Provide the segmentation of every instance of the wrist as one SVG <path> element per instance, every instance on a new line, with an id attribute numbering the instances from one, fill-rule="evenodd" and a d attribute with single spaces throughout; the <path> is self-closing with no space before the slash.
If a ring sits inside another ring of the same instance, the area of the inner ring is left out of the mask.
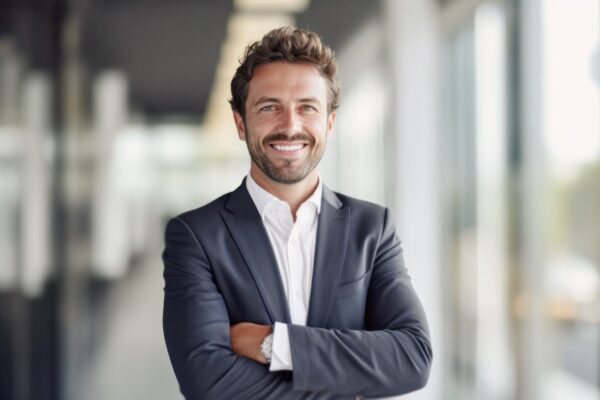
<path id="1" fill-rule="evenodd" d="M 259 347 L 259 351 L 262 356 L 266 362 L 266 364 L 270 364 L 272 358 L 273 346 L 273 327 L 269 327 L 267 334 L 263 339 Z"/>

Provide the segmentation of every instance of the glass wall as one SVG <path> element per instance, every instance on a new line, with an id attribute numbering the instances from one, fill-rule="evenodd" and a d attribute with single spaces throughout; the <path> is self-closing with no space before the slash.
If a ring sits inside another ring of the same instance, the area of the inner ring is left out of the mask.
<path id="1" fill-rule="evenodd" d="M 446 367 L 445 384 L 454 399 L 576 399 L 597 400 L 600 396 L 600 229 L 600 134 L 599 39 L 600 13 L 598 0 L 534 0 L 518 2 L 507 1 L 455 2 L 445 7 L 444 70 L 443 84 L 444 152 L 445 253 L 451 263 L 443 273 L 447 284 L 445 324 L 451 332 L 444 345 L 449 357 Z"/>
<path id="2" fill-rule="evenodd" d="M 539 73 L 539 85 L 532 89 L 541 101 L 538 118 L 540 129 L 540 151 L 544 151 L 543 178 L 544 185 L 540 189 L 545 200 L 540 206 L 545 211 L 545 223 L 541 235 L 540 295 L 543 299 L 544 350 L 542 356 L 545 367 L 541 375 L 542 398 L 557 399 L 568 397 L 582 399 L 597 399 L 600 385 L 600 84 L 600 3 L 596 0 L 538 0 L 540 30 L 531 34 L 539 34 L 541 66 Z"/>
<path id="3" fill-rule="evenodd" d="M 502 5 L 489 2 L 481 5 L 471 13 L 469 18 L 448 36 L 445 51 L 445 104 L 444 108 L 446 132 L 443 143 L 446 167 L 445 192 L 446 251 L 451 267 L 443 271 L 447 286 L 446 321 L 454 333 L 446 343 L 450 353 L 447 383 L 456 399 L 510 399 L 513 378 L 510 342 L 510 316 L 508 310 L 510 264 L 509 260 L 508 227 L 509 203 L 507 179 L 508 171 L 507 89 L 508 85 L 507 44 L 507 11 Z"/>

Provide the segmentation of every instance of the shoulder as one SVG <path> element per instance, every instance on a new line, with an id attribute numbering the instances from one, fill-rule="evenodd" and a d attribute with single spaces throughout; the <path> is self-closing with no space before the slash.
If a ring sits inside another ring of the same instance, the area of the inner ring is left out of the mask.
<path id="1" fill-rule="evenodd" d="M 232 192 L 229 192 L 213 200 L 208 203 L 191 210 L 186 211 L 179 214 L 175 218 L 183 219 L 185 221 L 194 220 L 192 219 L 210 217 L 214 215 L 218 215 L 225 205 L 230 197 Z"/>
<path id="2" fill-rule="evenodd" d="M 388 209 L 385 206 L 368 201 L 349 196 L 338 192 L 333 192 L 340 201 L 342 203 L 342 207 L 349 207 L 353 216 L 357 214 L 362 215 L 373 217 L 383 217 L 386 213 Z"/>
<path id="3" fill-rule="evenodd" d="M 348 210 L 350 235 L 356 243 L 360 243 L 360 248 L 366 248 L 370 246 L 374 249 L 378 248 L 383 243 L 390 243 L 390 239 L 394 242 L 398 239 L 396 233 L 396 224 L 391 214 L 389 209 L 385 206 L 346 195 L 337 192 L 333 192 L 338 199 L 342 204 L 340 210 L 345 208 Z"/>
<path id="4" fill-rule="evenodd" d="M 337 192 L 332 192 L 341 203 L 341 208 L 348 208 L 350 213 L 350 217 L 354 226 L 362 227 L 364 228 L 369 227 L 376 230 L 382 230 L 384 225 L 388 224 L 392 218 L 391 217 L 388 208 L 382 205 L 353 197 Z"/>
<path id="5" fill-rule="evenodd" d="M 226 234 L 226 227 L 223 221 L 222 214 L 226 204 L 232 193 L 227 193 L 212 201 L 197 208 L 180 213 L 179 215 L 168 217 L 165 225 L 164 232 L 165 242 L 172 245 L 178 241 L 187 241 L 192 240 L 203 248 L 210 247 L 211 243 Z"/>
<path id="6" fill-rule="evenodd" d="M 231 194 L 231 191 L 206 204 L 194 209 L 183 212 L 171 218 L 171 220 L 179 220 L 190 227 L 207 226 L 215 226 L 213 225 L 221 220 L 221 212 L 224 208 Z"/>

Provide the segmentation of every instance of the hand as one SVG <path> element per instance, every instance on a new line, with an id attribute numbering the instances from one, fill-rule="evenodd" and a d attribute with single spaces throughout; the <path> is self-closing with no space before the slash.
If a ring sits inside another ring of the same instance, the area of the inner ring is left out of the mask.
<path id="1" fill-rule="evenodd" d="M 268 325 L 261 325 L 245 322 L 243 322 L 230 326 L 230 338 L 232 350 L 237 354 L 251 359 L 264 364 L 269 363 L 260 351 L 260 347 L 265 337 L 272 333 L 272 326 Z"/>

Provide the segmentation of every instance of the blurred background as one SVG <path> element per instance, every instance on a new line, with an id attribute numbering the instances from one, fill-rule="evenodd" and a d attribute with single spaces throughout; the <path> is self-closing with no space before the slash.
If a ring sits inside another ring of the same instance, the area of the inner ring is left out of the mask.
<path id="1" fill-rule="evenodd" d="M 402 398 L 436 400 L 599 400 L 600 391 L 600 0 L 143 0 L 0 0 L 0 399 L 25 400 L 181 399 L 161 335 L 163 226 L 169 217 L 199 206 L 237 186 L 250 167 L 246 146 L 237 139 L 227 99 L 229 83 L 245 45 L 274 27 L 291 24 L 315 30 L 336 50 L 344 90 L 336 130 L 319 170 L 328 186 L 347 194 L 387 205 L 395 215 L 408 267 L 428 315 L 435 352 L 434 368 L 427 389 Z"/>

